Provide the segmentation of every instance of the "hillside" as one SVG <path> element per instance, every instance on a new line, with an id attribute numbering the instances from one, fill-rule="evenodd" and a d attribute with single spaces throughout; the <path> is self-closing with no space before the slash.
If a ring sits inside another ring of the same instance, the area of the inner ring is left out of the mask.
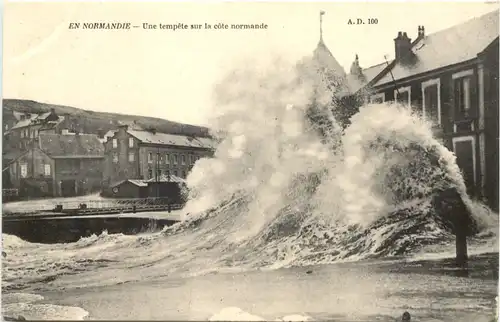
<path id="1" fill-rule="evenodd" d="M 3 99 L 3 109 L 23 113 L 41 113 L 50 111 L 53 108 L 58 115 L 65 116 L 65 118 L 72 129 L 85 133 L 101 134 L 115 128 L 120 123 L 130 124 L 134 123 L 143 129 L 154 128 L 159 132 L 199 136 L 208 136 L 208 129 L 204 127 L 185 124 L 180 123 L 158 118 L 150 117 L 93 111 L 81 109 L 69 106 L 46 104 L 30 100 L 10 99 Z"/>

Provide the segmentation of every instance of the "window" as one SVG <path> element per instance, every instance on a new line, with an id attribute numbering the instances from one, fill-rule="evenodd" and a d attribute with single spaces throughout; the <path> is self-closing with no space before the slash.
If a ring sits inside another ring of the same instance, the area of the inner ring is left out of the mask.
<path id="1" fill-rule="evenodd" d="M 113 163 L 118 163 L 118 154 L 117 153 L 113 153 Z"/>
<path id="2" fill-rule="evenodd" d="M 174 170 L 174 176 L 178 176 L 178 171 L 176 170 Z"/>
<path id="3" fill-rule="evenodd" d="M 169 180 L 170 178 L 170 170 L 166 170 L 166 175 Z"/>
<path id="4" fill-rule="evenodd" d="M 184 169 L 182 172 L 182 177 L 185 178 L 186 178 L 186 172 Z"/>
<path id="5" fill-rule="evenodd" d="M 148 155 L 148 163 L 153 163 L 153 156 L 152 152 L 149 152 Z"/>
<path id="6" fill-rule="evenodd" d="M 160 179 L 162 174 L 162 173 L 161 169 L 157 169 L 156 173 L 157 175 L 157 179 Z"/>
<path id="7" fill-rule="evenodd" d="M 153 171 L 150 167 L 150 169 L 148 169 L 148 179 L 151 179 L 153 176 Z"/>
<path id="8" fill-rule="evenodd" d="M 186 157 L 183 153 L 181 156 L 181 161 L 182 165 L 185 165 L 186 163 Z"/>
<path id="9" fill-rule="evenodd" d="M 374 103 L 379 104 L 385 102 L 385 93 L 378 93 L 380 94 L 372 95 L 370 98 L 370 103 Z"/>
<path id="10" fill-rule="evenodd" d="M 133 152 L 129 152 L 128 158 L 129 162 L 134 162 L 135 160 L 135 153 Z"/>
<path id="11" fill-rule="evenodd" d="M 24 138 L 24 131 L 23 129 L 20 133 L 21 138 Z"/>
<path id="12" fill-rule="evenodd" d="M 159 163 L 162 163 L 163 161 L 163 157 L 159 152 L 157 155 L 157 159 Z"/>
<path id="13" fill-rule="evenodd" d="M 26 178 L 27 176 L 27 164 L 21 164 L 20 166 L 20 170 L 21 176 L 22 178 Z"/>
<path id="14" fill-rule="evenodd" d="M 7 124 L 5 124 L 5 130 L 6 132 L 9 128 L 9 125 Z"/>
<path id="15" fill-rule="evenodd" d="M 113 141 L 112 145 L 113 143 L 113 148 L 117 148 L 117 139 L 113 139 L 112 143 Z"/>
<path id="16" fill-rule="evenodd" d="M 409 86 L 407 87 L 405 87 L 397 89 L 394 92 L 395 101 L 400 104 L 410 106 L 411 104 L 411 87 Z"/>
<path id="17" fill-rule="evenodd" d="M 35 137 L 38 137 L 39 135 L 39 130 L 35 130 Z"/>
<path id="18" fill-rule="evenodd" d="M 423 111 L 423 117 L 427 119 L 436 124 L 441 124 L 440 86 L 440 78 L 431 80 L 422 83 Z"/>
<path id="19" fill-rule="evenodd" d="M 131 149 L 134 145 L 134 139 L 133 138 L 129 138 L 129 146 Z"/>
<path id="20" fill-rule="evenodd" d="M 473 70 L 469 70 L 461 72 L 452 75 L 454 89 L 454 95 L 455 111 L 459 114 L 466 114 L 470 111 L 471 105 L 471 82 L 473 74 Z"/>
<path id="21" fill-rule="evenodd" d="M 44 164 L 44 172 L 45 176 L 50 176 L 51 174 L 51 169 L 50 164 Z"/>
<path id="22" fill-rule="evenodd" d="M 177 155 L 175 154 L 173 154 L 173 164 L 177 164 L 178 160 L 177 159 Z"/>
<path id="23" fill-rule="evenodd" d="M 169 164 L 170 162 L 169 163 L 170 159 L 169 161 L 169 155 L 167 154 L 165 154 L 165 164 Z"/>

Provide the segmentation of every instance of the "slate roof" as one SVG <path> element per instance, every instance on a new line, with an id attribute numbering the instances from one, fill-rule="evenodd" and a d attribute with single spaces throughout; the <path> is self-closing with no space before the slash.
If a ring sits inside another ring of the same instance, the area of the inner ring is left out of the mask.
<path id="1" fill-rule="evenodd" d="M 414 45 L 412 49 L 417 58 L 417 62 L 413 66 L 406 67 L 397 62 L 392 69 L 392 74 L 395 80 L 400 80 L 437 69 L 467 61 L 473 59 L 495 40 L 499 35 L 499 9 L 479 17 L 469 20 L 463 23 L 426 36 Z M 374 84 L 374 86 L 382 85 L 393 81 L 392 76 L 388 73 Z"/>
<path id="2" fill-rule="evenodd" d="M 170 175 L 170 179 L 169 177 L 163 174 L 157 181 L 156 178 L 152 178 L 147 180 L 135 179 L 128 179 L 120 181 L 111 185 L 110 187 L 112 188 L 120 185 L 128 181 L 129 182 L 139 187 L 146 187 L 148 186 L 148 182 L 170 182 L 179 183 L 183 183 L 187 182 L 183 179 L 179 177 L 174 175 Z"/>
<path id="3" fill-rule="evenodd" d="M 341 77 L 345 77 L 346 75 L 345 71 L 335 58 L 331 52 L 321 38 L 319 42 L 313 53 L 313 57 L 320 65 L 327 68 L 333 72 L 337 75 Z"/>
<path id="4" fill-rule="evenodd" d="M 26 152 L 18 151 L 8 151 L 10 152 L 5 152 L 2 154 L 2 158 L 4 162 L 4 166 L 12 161 L 16 159 L 20 156 Z"/>
<path id="5" fill-rule="evenodd" d="M 40 134 L 39 139 L 39 148 L 52 158 L 104 158 L 104 146 L 99 140 L 98 136 L 93 134 L 68 135 L 56 134 Z"/>
<path id="6" fill-rule="evenodd" d="M 112 188 L 120 185 L 128 181 L 129 182 L 137 186 L 142 187 L 147 187 L 147 183 L 143 180 L 133 179 L 126 179 L 128 180 L 123 180 L 111 185 L 110 187 Z"/>
<path id="7" fill-rule="evenodd" d="M 355 93 L 366 85 L 371 81 L 387 67 L 387 63 L 385 62 L 363 69 L 362 72 L 364 78 L 360 79 L 357 75 L 349 74 L 347 76 L 347 80 L 350 92 L 351 93 Z"/>
<path id="8" fill-rule="evenodd" d="M 199 148 L 211 149 L 215 147 L 215 141 L 209 138 L 195 137 L 162 133 L 159 132 L 153 133 L 149 131 L 127 130 L 127 134 L 128 133 L 136 138 L 140 141 L 147 144 L 152 144 L 169 145 L 186 147 Z"/>
<path id="9" fill-rule="evenodd" d="M 25 127 L 30 125 L 32 121 L 32 119 L 23 119 L 25 120 L 21 120 L 14 125 L 11 129 L 11 130 L 14 129 Z"/>
<path id="10" fill-rule="evenodd" d="M 28 126 L 32 124 L 36 124 L 37 123 L 46 121 L 46 118 L 52 114 L 51 112 L 46 112 L 39 115 L 35 114 L 32 114 L 32 117 L 29 119 L 21 120 L 14 125 L 11 129 L 11 130 Z M 52 126 L 52 127 L 60 123 L 64 120 L 64 116 L 59 116 L 59 119 L 56 121 L 51 121 L 47 122 L 53 124 L 48 127 Z"/>

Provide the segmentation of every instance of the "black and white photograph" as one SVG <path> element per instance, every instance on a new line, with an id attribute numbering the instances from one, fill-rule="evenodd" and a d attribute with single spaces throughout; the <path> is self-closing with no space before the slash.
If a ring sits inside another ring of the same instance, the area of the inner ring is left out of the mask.
<path id="1" fill-rule="evenodd" d="M 498 322 L 499 224 L 499 2 L 188 2 L 43 2 L 5 1 L 2 8 L 2 170 L 1 307 L 3 320 L 239 321 Z"/>

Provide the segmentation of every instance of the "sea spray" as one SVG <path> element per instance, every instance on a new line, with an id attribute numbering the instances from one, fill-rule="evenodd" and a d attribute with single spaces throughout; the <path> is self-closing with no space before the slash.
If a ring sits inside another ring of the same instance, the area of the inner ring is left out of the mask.
<path id="1" fill-rule="evenodd" d="M 321 114 L 318 105 L 311 107 L 311 100 L 324 100 L 324 95 L 318 95 L 317 85 L 322 80 L 314 77 L 315 73 L 302 73 L 304 65 L 294 66 L 279 65 L 270 71 L 255 71 L 251 69 L 238 70 L 232 73 L 217 86 L 215 100 L 218 111 L 217 116 L 212 120 L 211 127 L 221 140 L 213 159 L 200 161 L 187 179 L 192 196 L 186 207 L 186 212 L 192 213 L 210 207 L 238 192 L 243 192 L 248 203 L 246 216 L 240 216 L 237 225 L 230 235 L 237 242 L 248 238 L 258 233 L 269 221 L 273 219 L 283 206 L 297 196 L 290 193 L 299 183 L 297 179 L 301 176 L 323 171 L 331 158 L 332 153 L 322 141 L 320 134 L 329 133 L 325 131 L 315 131 L 314 125 L 307 117 L 307 113 L 316 108 L 315 115 Z M 326 117 L 331 123 L 334 119 Z"/>
<path id="2" fill-rule="evenodd" d="M 248 68 L 234 72 L 217 86 L 216 104 L 218 111 L 211 123 L 220 142 L 214 157 L 197 163 L 188 179 L 191 195 L 185 211 L 193 217 L 187 220 L 208 228 L 217 223 L 222 244 L 237 244 L 236 252 L 226 250 L 224 260 L 226 264 L 275 265 L 279 262 L 290 264 L 303 264 L 310 260 L 324 262 L 341 259 L 400 254 L 413 251 L 425 244 L 439 240 L 450 240 L 451 236 L 446 227 L 433 220 L 440 215 L 432 211 L 431 197 L 448 187 L 456 189 L 469 201 L 465 194 L 465 186 L 453 154 L 433 137 L 431 126 L 408 107 L 392 103 L 365 105 L 350 120 L 350 125 L 344 130 L 335 119 L 332 112 L 340 109 L 334 97 L 338 89 L 327 84 L 332 75 L 322 71 L 313 61 L 305 59 L 296 65 L 287 67 L 282 65 L 263 71 Z M 229 208 L 216 206 L 222 202 L 233 205 Z M 206 225 L 202 224 L 206 215 L 212 219 Z"/>
<path id="3" fill-rule="evenodd" d="M 64 245 L 40 245 L 28 243 L 4 235 L 4 249 L 8 254 L 3 267 L 5 289 L 15 289 L 27 284 L 52 279 L 51 285 L 57 286 L 59 277 L 78 273 L 73 282 L 82 285 L 111 285 L 128 281 L 184 274 L 188 276 L 229 269 L 272 268 L 319 264 L 373 257 L 420 254 L 430 245 L 453 245 L 454 238 L 447 226 L 442 224 L 432 204 L 433 194 L 444 188 L 455 188 L 461 193 L 483 231 L 481 238 L 496 238 L 491 229 L 496 215 L 463 195 L 464 185 L 452 153 L 433 138 L 431 128 L 407 107 L 387 103 L 365 105 L 351 119 L 347 128 L 332 116 L 341 114 L 342 109 L 332 97 L 337 88 L 325 85 L 326 76 L 308 59 L 296 65 L 277 64 L 256 70 L 252 65 L 234 72 L 220 82 L 215 92 L 215 110 L 210 125 L 219 144 L 213 158 L 198 160 L 187 179 L 189 200 L 184 210 L 185 221 L 164 229 L 161 233 L 144 236 L 101 235 Z"/>

